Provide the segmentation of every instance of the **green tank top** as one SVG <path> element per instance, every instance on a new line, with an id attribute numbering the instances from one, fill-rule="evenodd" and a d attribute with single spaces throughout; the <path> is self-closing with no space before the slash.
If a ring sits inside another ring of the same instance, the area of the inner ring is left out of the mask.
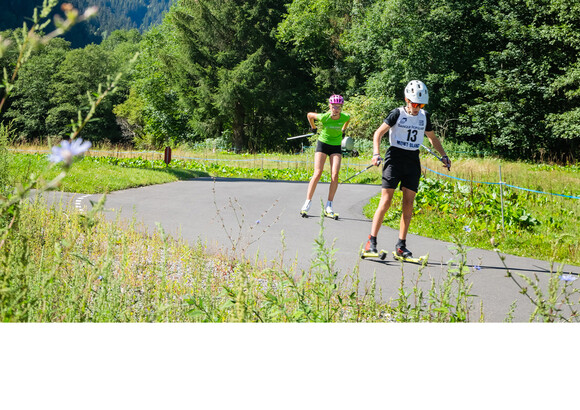
<path id="1" fill-rule="evenodd" d="M 317 119 L 322 125 L 318 138 L 322 142 L 331 145 L 341 145 L 342 139 L 342 129 L 345 123 L 349 121 L 350 117 L 348 113 L 341 112 L 339 119 L 335 120 L 331 118 L 331 111 L 326 113 L 317 115 Z"/>

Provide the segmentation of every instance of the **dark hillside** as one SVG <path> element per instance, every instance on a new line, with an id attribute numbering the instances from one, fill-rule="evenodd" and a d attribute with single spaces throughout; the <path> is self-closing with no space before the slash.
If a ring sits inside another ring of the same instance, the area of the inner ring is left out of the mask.
<path id="1" fill-rule="evenodd" d="M 82 13 L 87 7 L 94 6 L 99 7 L 99 14 L 88 22 L 77 26 L 63 37 L 70 42 L 73 48 L 79 48 L 91 43 L 98 44 L 113 31 L 119 29 L 131 29 L 135 28 L 142 32 L 146 30 L 152 25 L 160 24 L 164 15 L 174 0 L 62 0 L 54 11 L 60 13 L 60 3 L 70 3 Z M 32 15 L 34 7 L 42 7 L 43 0 L 0 0 L 2 11 L 0 15 L 0 30 L 19 28 Z M 46 30 L 52 30 L 51 26 Z"/>

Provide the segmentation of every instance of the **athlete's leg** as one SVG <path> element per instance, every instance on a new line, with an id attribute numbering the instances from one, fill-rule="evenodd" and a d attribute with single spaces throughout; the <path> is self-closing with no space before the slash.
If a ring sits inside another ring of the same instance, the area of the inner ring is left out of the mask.
<path id="1" fill-rule="evenodd" d="M 332 154 L 329 159 L 331 171 L 331 180 L 328 197 L 328 201 L 332 202 L 338 187 L 338 183 L 339 173 L 341 164 L 342 154 Z"/>
<path id="2" fill-rule="evenodd" d="M 378 206 L 375 212 L 373 219 L 371 231 L 371 235 L 375 237 L 377 236 L 380 228 L 384 219 L 385 214 L 391 205 L 393 196 L 395 189 L 387 189 L 383 188 L 381 192 L 381 198 Z"/>
<path id="3" fill-rule="evenodd" d="M 405 240 L 408 232 L 411 220 L 413 213 L 413 209 L 414 199 L 416 195 L 416 192 L 405 187 L 402 187 L 403 198 L 402 201 L 402 211 L 400 223 L 399 239 Z"/>
<path id="4" fill-rule="evenodd" d="M 314 172 L 309 184 L 307 192 L 307 200 L 311 200 L 314 194 L 317 184 L 321 178 L 327 154 L 320 152 L 315 152 L 314 163 Z"/>

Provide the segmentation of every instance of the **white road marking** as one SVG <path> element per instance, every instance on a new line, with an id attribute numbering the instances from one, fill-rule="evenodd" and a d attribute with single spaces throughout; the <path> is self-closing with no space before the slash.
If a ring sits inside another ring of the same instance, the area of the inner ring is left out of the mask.
<path id="1" fill-rule="evenodd" d="M 80 197 L 75 200 L 75 207 L 79 212 L 84 213 L 86 209 L 82 208 L 82 201 L 86 198 L 90 196 L 91 196 L 91 194 L 87 194 Z"/>

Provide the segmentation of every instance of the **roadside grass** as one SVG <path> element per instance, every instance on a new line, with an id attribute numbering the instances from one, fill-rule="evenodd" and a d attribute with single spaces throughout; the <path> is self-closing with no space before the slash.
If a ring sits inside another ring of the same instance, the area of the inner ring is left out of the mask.
<path id="1" fill-rule="evenodd" d="M 62 182 L 60 189 L 67 192 L 88 193 L 86 194 L 105 193 L 125 189 L 149 185 L 159 184 L 194 178 L 202 176 L 208 176 L 208 174 L 202 171 L 164 167 L 156 168 L 121 167 L 106 163 L 96 164 L 89 160 L 84 159 L 76 162 Z M 53 179 L 60 171 L 59 167 L 50 167 L 46 154 L 13 154 L 8 156 L 10 177 L 13 181 L 23 183 L 26 176 L 30 175 L 37 176 L 41 175 L 46 179 Z"/>
<path id="2" fill-rule="evenodd" d="M 580 200 L 548 196 L 514 190 L 504 189 L 503 220 L 500 190 L 498 186 L 475 186 L 423 177 L 416 199 L 413 218 L 409 231 L 410 233 L 479 248 L 491 250 L 500 247 L 505 253 L 561 263 L 580 265 L 580 224 Z M 401 212 L 400 205 L 402 198 L 401 191 L 396 190 L 392 206 L 385 215 L 384 224 L 398 231 Z M 365 206 L 363 212 L 368 218 L 372 218 L 381 196 L 377 195 Z M 420 252 L 408 244 L 412 251 Z"/>
<path id="3" fill-rule="evenodd" d="M 502 181 L 508 184 L 539 191 L 569 195 L 580 196 L 580 164 L 568 165 L 563 166 L 549 163 L 539 163 L 506 161 L 493 157 L 468 157 L 463 154 L 454 158 L 453 147 L 448 148 L 453 163 L 450 173 L 430 154 L 423 151 L 421 160 L 424 167 L 445 175 L 468 180 L 495 183 L 499 182 L 499 170 L 501 165 Z M 300 180 L 308 181 L 313 172 L 313 151 L 309 150 L 304 153 L 292 154 L 272 153 L 250 154 L 236 154 L 227 151 L 213 150 L 192 151 L 184 148 L 177 148 L 172 151 L 172 161 L 170 168 L 189 168 L 188 163 L 206 164 L 205 168 L 215 173 L 211 176 L 229 176 L 220 174 L 222 167 L 226 173 L 243 175 L 248 172 L 249 177 L 261 178 L 258 170 L 275 170 L 284 171 L 288 178 L 298 175 Z M 87 157 L 104 157 L 122 159 L 134 158 L 157 163 L 159 168 L 164 167 L 164 151 L 136 151 L 108 145 L 102 145 L 88 151 Z M 371 152 L 361 152 L 360 157 L 347 157 L 342 159 L 341 175 L 340 182 L 371 164 Z M 381 180 L 380 168 L 373 167 L 348 182 L 353 183 L 380 184 Z M 24 152 L 50 152 L 46 146 L 21 144 L 10 148 Z M 327 161 L 321 182 L 329 182 L 329 167 Z M 435 175 L 431 173 L 430 177 L 446 179 Z M 273 175 L 266 172 L 265 179 Z"/>

